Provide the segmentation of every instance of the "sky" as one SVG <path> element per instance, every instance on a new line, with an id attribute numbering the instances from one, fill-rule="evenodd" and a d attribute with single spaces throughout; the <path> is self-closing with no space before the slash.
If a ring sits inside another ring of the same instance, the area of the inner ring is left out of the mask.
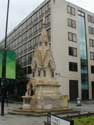
<path id="1" fill-rule="evenodd" d="M 14 30 L 15 25 L 16 27 L 17 25 L 18 24 L 27 16 L 41 3 L 45 0 L 10 0 L 10 6 L 9 17 L 8 32 L 10 32 L 13 28 Z M 0 0 L 0 40 L 2 40 L 4 38 L 5 34 L 5 29 L 6 15 L 6 11 L 7 1 L 9 0 Z M 73 3 L 81 7 L 90 11 L 94 13 L 94 0 L 66 0 Z"/>

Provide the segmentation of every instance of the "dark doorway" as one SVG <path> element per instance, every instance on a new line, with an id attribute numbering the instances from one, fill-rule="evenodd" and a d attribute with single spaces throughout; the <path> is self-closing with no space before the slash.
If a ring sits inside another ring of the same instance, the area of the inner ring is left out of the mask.
<path id="1" fill-rule="evenodd" d="M 92 98 L 94 101 L 94 82 L 92 82 Z"/>
<path id="2" fill-rule="evenodd" d="M 82 89 L 82 100 L 88 100 L 89 98 L 89 91 L 87 90 Z"/>
<path id="3" fill-rule="evenodd" d="M 71 101 L 75 101 L 77 99 L 78 95 L 78 81 L 76 80 L 70 80 L 69 83 L 69 91 L 70 99 Z"/>

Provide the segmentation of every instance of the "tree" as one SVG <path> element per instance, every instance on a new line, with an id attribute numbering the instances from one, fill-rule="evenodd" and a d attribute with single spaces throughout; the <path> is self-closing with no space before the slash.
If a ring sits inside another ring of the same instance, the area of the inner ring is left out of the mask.
<path id="1" fill-rule="evenodd" d="M 25 74 L 24 69 L 17 61 L 16 64 L 16 80 L 10 79 L 5 79 L 5 86 L 4 84 L 5 89 L 5 93 L 7 93 L 8 92 L 10 96 L 15 96 L 13 95 L 17 96 L 21 96 L 24 95 L 24 94 L 26 90 L 26 85 L 28 80 L 26 76 L 26 72 Z M 12 49 L 8 48 L 7 47 L 7 52 L 9 49 L 9 51 Z M 3 49 L 1 46 L 0 49 Z M 1 80 L 0 78 L 0 82 L 1 84 Z"/>
<path id="2" fill-rule="evenodd" d="M 23 95 L 25 94 L 26 90 L 26 85 L 28 81 L 28 77 L 27 79 L 26 75 L 24 71 L 24 68 L 18 63 L 16 61 L 16 80 L 7 79 L 6 82 L 7 84 L 5 86 L 6 93 L 8 91 L 10 101 L 11 100 L 19 100 L 17 101 L 21 100 Z"/>
<path id="3" fill-rule="evenodd" d="M 26 89 L 26 85 L 28 81 L 28 77 L 27 79 L 26 74 L 23 67 L 18 63 L 16 63 L 16 75 L 15 88 L 15 95 L 19 97 L 20 97 L 25 94 Z"/>

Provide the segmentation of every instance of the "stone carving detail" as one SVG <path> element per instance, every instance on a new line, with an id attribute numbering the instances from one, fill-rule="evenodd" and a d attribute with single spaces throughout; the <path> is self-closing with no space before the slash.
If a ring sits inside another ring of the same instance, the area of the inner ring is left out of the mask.
<path id="1" fill-rule="evenodd" d="M 32 69 L 33 73 L 35 73 L 36 78 L 38 73 L 39 75 L 39 71 L 41 75 L 41 72 L 46 72 L 45 74 L 48 75 L 48 73 L 51 72 L 50 74 L 53 74 L 55 70 L 55 64 L 52 54 L 50 47 L 49 48 L 48 36 L 45 26 L 46 26 L 45 19 L 44 17 L 43 20 L 43 26 L 40 38 L 40 42 L 39 42 L 37 50 L 36 48 L 33 55 L 32 64 Z M 48 70 L 49 72 L 47 73 Z"/>

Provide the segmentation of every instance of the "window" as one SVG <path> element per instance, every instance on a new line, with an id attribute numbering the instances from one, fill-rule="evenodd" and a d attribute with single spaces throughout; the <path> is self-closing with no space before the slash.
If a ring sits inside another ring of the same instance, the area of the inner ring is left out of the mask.
<path id="1" fill-rule="evenodd" d="M 46 25 L 49 26 L 50 24 L 50 15 L 46 16 Z"/>
<path id="2" fill-rule="evenodd" d="M 32 75 L 32 77 L 35 77 L 35 72 L 33 70 Z"/>
<path id="3" fill-rule="evenodd" d="M 32 53 L 28 54 L 28 64 L 31 64 L 32 60 Z"/>
<path id="4" fill-rule="evenodd" d="M 77 42 L 77 35 L 75 33 L 69 32 L 68 33 L 68 40 L 70 41 Z"/>
<path id="5" fill-rule="evenodd" d="M 69 47 L 69 54 L 70 56 L 74 56 L 77 57 L 77 48 L 71 47 Z"/>
<path id="6" fill-rule="evenodd" d="M 27 72 L 27 68 L 25 68 L 27 67 L 23 68 L 25 75 Z"/>
<path id="7" fill-rule="evenodd" d="M 88 27 L 89 33 L 90 34 L 94 34 L 94 27 L 89 27 L 91 26 Z"/>
<path id="8" fill-rule="evenodd" d="M 88 15 L 88 22 L 93 23 L 94 23 L 94 17 L 90 15 Z"/>
<path id="9" fill-rule="evenodd" d="M 76 28 L 76 21 L 69 18 L 68 19 L 68 26 L 72 28 Z"/>
<path id="10" fill-rule="evenodd" d="M 39 31 L 41 31 L 42 27 L 42 22 L 40 20 L 39 25 Z"/>
<path id="11" fill-rule="evenodd" d="M 94 47 L 94 39 L 89 39 L 89 43 L 90 47 Z"/>
<path id="12" fill-rule="evenodd" d="M 28 66 L 28 74 L 31 74 L 32 72 L 31 66 Z"/>
<path id="13" fill-rule="evenodd" d="M 77 72 L 78 70 L 78 68 L 77 63 L 71 62 L 69 62 L 69 71 L 72 71 Z"/>
<path id="14" fill-rule="evenodd" d="M 94 66 L 91 66 L 91 73 L 93 73 L 94 75 Z"/>
<path id="15" fill-rule="evenodd" d="M 94 52 L 90 52 L 90 59 L 93 60 L 94 60 Z"/>
<path id="16" fill-rule="evenodd" d="M 75 16 L 76 12 L 75 13 L 75 8 L 72 7 L 68 5 L 67 8 L 67 13 L 71 14 L 71 15 Z"/>

